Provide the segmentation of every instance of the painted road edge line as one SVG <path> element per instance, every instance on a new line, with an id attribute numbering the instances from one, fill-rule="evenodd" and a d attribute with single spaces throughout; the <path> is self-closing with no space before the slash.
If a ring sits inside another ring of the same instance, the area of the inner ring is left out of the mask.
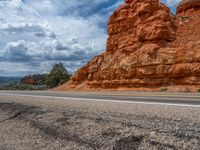
<path id="1" fill-rule="evenodd" d="M 108 100 L 98 99 L 93 99 L 79 98 L 69 97 L 65 97 L 49 96 L 43 96 L 31 95 L 15 94 L 2 94 L 1 92 L 0 96 L 12 96 L 25 97 L 42 98 L 57 99 L 66 100 L 83 101 L 87 101 L 100 102 L 117 103 L 132 104 L 136 104 L 153 105 L 168 106 L 189 107 L 193 107 L 200 108 L 200 105 L 186 104 L 179 104 L 173 103 L 151 102 L 145 102 L 135 101 L 119 100 L 112 100 L 106 99 Z"/>

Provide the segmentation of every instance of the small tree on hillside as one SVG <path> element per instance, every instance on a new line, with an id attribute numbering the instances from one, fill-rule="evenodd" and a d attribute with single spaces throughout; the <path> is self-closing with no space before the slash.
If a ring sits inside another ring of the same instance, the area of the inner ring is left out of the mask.
<path id="1" fill-rule="evenodd" d="M 70 76 L 65 68 L 62 63 L 58 63 L 60 64 L 55 64 L 52 69 L 48 77 L 47 78 L 47 85 L 49 88 L 53 88 L 64 83 L 69 80 Z"/>

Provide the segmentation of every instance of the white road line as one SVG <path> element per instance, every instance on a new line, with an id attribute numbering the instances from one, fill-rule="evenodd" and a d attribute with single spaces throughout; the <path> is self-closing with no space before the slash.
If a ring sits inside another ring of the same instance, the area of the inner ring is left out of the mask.
<path id="1" fill-rule="evenodd" d="M 167 103 L 157 102 L 145 102 L 135 101 L 119 100 L 113 100 L 105 99 L 107 100 L 99 99 L 79 98 L 69 97 L 65 97 L 49 96 L 43 96 L 31 95 L 15 94 L 4 94 L 0 93 L 0 96 L 13 96 L 24 97 L 41 98 L 58 99 L 65 100 L 82 101 L 87 101 L 100 102 L 115 103 L 132 104 L 136 104 L 153 105 L 168 106 L 185 107 L 193 107 L 200 108 L 200 105 L 186 104 Z M 136 98 L 138 97 L 133 97 Z M 145 96 L 144 98 L 146 98 Z"/>

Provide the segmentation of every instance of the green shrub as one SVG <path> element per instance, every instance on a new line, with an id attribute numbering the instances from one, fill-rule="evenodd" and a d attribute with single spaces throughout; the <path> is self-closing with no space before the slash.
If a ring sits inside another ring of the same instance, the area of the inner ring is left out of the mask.
<path id="1" fill-rule="evenodd" d="M 200 89 L 198 89 L 197 92 L 200 93 Z"/>
<path id="2" fill-rule="evenodd" d="M 58 63 L 60 64 L 55 64 L 52 69 L 46 80 L 47 87 L 49 88 L 53 88 L 64 83 L 69 80 L 70 76 L 65 68 L 62 63 Z"/>
<path id="3" fill-rule="evenodd" d="M 178 17 L 181 21 L 190 20 L 191 20 L 191 17 L 189 16 L 178 16 Z"/>
<path id="4" fill-rule="evenodd" d="M 168 88 L 164 87 L 162 88 L 160 88 L 160 92 L 164 92 L 168 91 Z"/>
<path id="5" fill-rule="evenodd" d="M 22 78 L 21 81 L 22 84 L 26 84 L 37 85 L 42 85 L 46 84 L 46 80 L 48 76 L 48 74 L 35 74 L 31 75 L 28 75 Z"/>

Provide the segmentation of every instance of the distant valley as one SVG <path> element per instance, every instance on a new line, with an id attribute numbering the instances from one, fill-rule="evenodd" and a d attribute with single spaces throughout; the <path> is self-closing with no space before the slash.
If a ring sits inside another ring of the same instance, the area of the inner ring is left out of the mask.
<path id="1" fill-rule="evenodd" d="M 4 76 L 0 76 L 0 86 L 3 86 L 11 84 L 17 84 L 21 82 L 22 77 L 14 77 Z"/>

